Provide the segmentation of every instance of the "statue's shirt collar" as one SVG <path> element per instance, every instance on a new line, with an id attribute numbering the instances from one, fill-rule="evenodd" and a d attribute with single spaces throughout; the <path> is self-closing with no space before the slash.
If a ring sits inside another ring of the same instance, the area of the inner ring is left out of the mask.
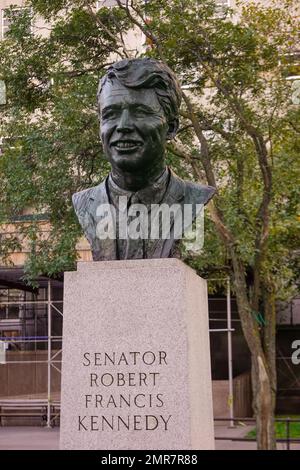
<path id="1" fill-rule="evenodd" d="M 119 187 L 115 182 L 110 174 L 109 174 L 107 183 L 108 187 L 109 195 L 111 201 L 115 207 L 119 207 L 119 196 L 126 196 L 128 199 L 128 204 L 144 204 L 148 206 L 152 204 L 157 204 L 161 203 L 164 197 L 168 187 L 170 176 L 170 172 L 167 167 L 164 171 L 154 183 L 136 192 L 127 191 Z"/>

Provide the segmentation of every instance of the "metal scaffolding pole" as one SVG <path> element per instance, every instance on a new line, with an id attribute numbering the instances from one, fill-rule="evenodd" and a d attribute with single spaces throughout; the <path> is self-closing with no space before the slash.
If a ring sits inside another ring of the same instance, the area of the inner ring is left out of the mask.
<path id="1" fill-rule="evenodd" d="M 230 427 L 234 427 L 234 414 L 233 391 L 233 378 L 232 355 L 232 338 L 231 315 L 231 300 L 230 283 L 230 279 L 228 276 L 227 281 L 227 327 L 228 349 L 228 368 L 229 390 L 229 395 L 228 399 L 230 418 Z"/>
<path id="2" fill-rule="evenodd" d="M 50 428 L 51 426 L 51 281 L 49 278 L 48 283 L 47 304 L 48 320 L 48 350 L 47 371 L 47 427 Z"/>
<path id="3" fill-rule="evenodd" d="M 232 347 L 232 334 L 235 330 L 232 328 L 231 307 L 231 303 L 230 280 L 230 276 L 225 278 L 212 278 L 207 281 L 226 281 L 227 289 L 226 295 L 227 301 L 227 328 L 223 329 L 210 329 L 209 331 L 210 333 L 215 332 L 227 332 L 228 354 L 228 380 L 229 386 L 228 403 L 230 419 L 230 423 L 229 427 L 234 427 L 234 414 L 233 381 L 233 370 Z"/>

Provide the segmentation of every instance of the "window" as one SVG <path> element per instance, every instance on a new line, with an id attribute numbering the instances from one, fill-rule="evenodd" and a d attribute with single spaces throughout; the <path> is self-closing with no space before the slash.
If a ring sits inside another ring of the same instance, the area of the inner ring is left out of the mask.
<path id="1" fill-rule="evenodd" d="M 230 6 L 230 0 L 216 0 L 216 5 L 219 7 L 225 8 Z"/>
<path id="2" fill-rule="evenodd" d="M 6 12 L 6 9 L 2 9 L 1 12 L 1 39 L 4 39 L 5 36 L 8 31 L 9 31 L 11 22 L 12 21 L 11 18 L 9 18 Z M 16 8 L 12 10 L 13 14 L 16 16 L 17 16 L 19 11 L 20 12 L 25 9 L 22 7 L 18 8 Z"/>
<path id="3" fill-rule="evenodd" d="M 12 149 L 16 148 L 16 142 L 19 137 L 16 136 L 15 138 L 9 137 L 2 137 L 4 136 L 0 137 L 0 156 L 4 153 L 5 149 L 9 148 Z"/>
<path id="4" fill-rule="evenodd" d="M 13 289 L 2 289 L 1 287 L 0 294 L 0 301 L 1 305 L 0 308 L 0 320 L 9 319 L 18 319 L 20 315 L 20 311 L 19 304 L 21 297 L 20 291 Z M 14 305 L 13 302 L 17 302 Z"/>
<path id="5" fill-rule="evenodd" d="M 298 79 L 300 78 L 300 50 L 295 50 L 281 58 L 280 63 L 282 67 L 282 72 L 284 77 L 289 80 Z"/>
<path id="6" fill-rule="evenodd" d="M 292 81 L 291 89 L 292 93 L 292 97 L 291 97 L 293 105 L 300 105 L 300 76 L 299 78 Z M 300 315 L 299 316 L 300 318 Z"/>
<path id="7" fill-rule="evenodd" d="M 218 17 L 220 17 L 224 16 L 225 13 L 227 8 L 230 7 L 230 0 L 216 0 L 217 14 Z"/>
<path id="8" fill-rule="evenodd" d="M 112 7 L 118 5 L 117 0 L 99 0 L 101 1 L 96 1 L 96 8 L 97 10 L 102 7 Z"/>
<path id="9" fill-rule="evenodd" d="M 5 35 L 9 29 L 10 20 L 7 17 L 6 19 L 5 11 L 3 8 L 1 11 L 1 38 L 3 39 Z"/>
<path id="10" fill-rule="evenodd" d="M 0 80 L 0 105 L 2 105 L 6 104 L 6 86 L 4 81 L 2 80 Z"/>
<path id="11" fill-rule="evenodd" d="M 294 105 L 300 105 L 300 50 L 294 50 L 294 51 L 285 55 L 280 58 L 279 64 L 281 67 L 283 77 L 290 82 L 291 86 L 291 98 Z"/>
<path id="12" fill-rule="evenodd" d="M 277 323 L 280 324 L 293 325 L 300 324 L 300 297 L 296 297 L 289 302 L 282 302 L 278 303 L 277 310 Z"/>

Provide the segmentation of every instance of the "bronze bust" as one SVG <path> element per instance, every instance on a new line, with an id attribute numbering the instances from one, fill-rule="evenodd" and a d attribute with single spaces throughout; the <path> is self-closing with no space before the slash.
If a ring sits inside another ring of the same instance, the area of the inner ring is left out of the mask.
<path id="1" fill-rule="evenodd" d="M 165 164 L 165 153 L 166 141 L 174 138 L 178 128 L 178 117 L 181 98 L 180 86 L 173 72 L 165 64 L 153 59 L 143 58 L 137 59 L 123 60 L 112 65 L 100 82 L 97 96 L 98 100 L 101 138 L 105 154 L 111 165 L 111 171 L 107 178 L 97 186 L 83 190 L 73 195 L 73 203 L 78 219 L 91 246 L 94 261 L 106 260 L 173 257 L 178 242 L 197 215 L 197 208 L 206 204 L 214 194 L 215 188 L 185 181 L 175 175 Z M 192 218 L 188 224 L 182 224 L 175 234 L 174 225 L 181 208 L 192 206 Z M 161 228 L 161 217 L 152 217 L 161 208 L 172 208 L 169 219 L 169 230 L 163 234 Z M 149 226 L 145 223 L 147 218 L 160 227 L 155 237 L 149 237 Z M 133 207 L 139 215 L 138 223 L 128 216 Z M 144 234 L 137 237 L 138 230 L 128 230 L 130 224 Z M 121 224 L 125 213 L 127 217 L 122 229 Z"/>

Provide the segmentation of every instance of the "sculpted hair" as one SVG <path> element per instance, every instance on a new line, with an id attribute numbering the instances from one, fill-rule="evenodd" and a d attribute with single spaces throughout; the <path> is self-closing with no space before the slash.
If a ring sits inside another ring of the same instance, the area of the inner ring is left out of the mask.
<path id="1" fill-rule="evenodd" d="M 175 75 L 169 67 L 162 63 L 156 60 L 148 58 L 141 58 L 137 59 L 127 59 L 117 62 L 110 66 L 107 72 L 100 81 L 97 96 L 98 103 L 99 105 L 101 91 L 107 81 L 117 80 L 126 87 L 136 89 L 148 88 L 154 90 L 163 109 L 168 120 L 171 121 L 178 118 L 180 105 L 182 96 L 180 86 Z"/>

